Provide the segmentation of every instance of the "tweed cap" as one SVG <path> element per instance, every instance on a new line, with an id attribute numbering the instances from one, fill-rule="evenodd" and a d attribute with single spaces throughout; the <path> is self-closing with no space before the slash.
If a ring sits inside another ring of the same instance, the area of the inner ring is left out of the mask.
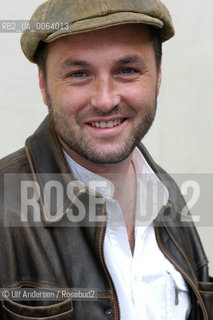
<path id="1" fill-rule="evenodd" d="M 99 29 L 122 24 L 133 23 L 141 23 L 161 29 L 161 38 L 163 42 L 171 38 L 174 34 L 174 30 L 170 14 L 168 10 L 160 0 L 48 0 L 40 5 L 35 11 L 32 16 L 29 24 L 29 28 L 24 31 L 21 37 L 21 46 L 25 55 L 31 62 L 35 63 L 35 53 L 40 41 L 48 43 L 53 41 L 63 36 L 85 32 Z"/>

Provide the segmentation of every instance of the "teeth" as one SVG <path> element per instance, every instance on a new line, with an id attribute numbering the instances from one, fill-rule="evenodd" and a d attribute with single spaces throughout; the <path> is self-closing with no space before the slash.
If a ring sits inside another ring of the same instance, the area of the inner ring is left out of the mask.
<path id="1" fill-rule="evenodd" d="M 121 120 L 115 120 L 113 123 L 114 127 L 115 126 L 121 123 Z"/>
<path id="2" fill-rule="evenodd" d="M 107 123 L 103 121 L 100 123 L 100 127 L 102 128 L 106 128 L 107 127 Z"/>
<path id="3" fill-rule="evenodd" d="M 108 128 L 113 127 L 114 123 L 113 121 L 109 121 L 107 124 L 107 126 Z"/>
<path id="4" fill-rule="evenodd" d="M 116 126 L 122 122 L 121 118 L 120 120 L 111 121 L 105 122 L 106 121 L 97 122 L 93 122 L 90 124 L 94 127 L 101 128 L 111 128 L 115 126 Z"/>

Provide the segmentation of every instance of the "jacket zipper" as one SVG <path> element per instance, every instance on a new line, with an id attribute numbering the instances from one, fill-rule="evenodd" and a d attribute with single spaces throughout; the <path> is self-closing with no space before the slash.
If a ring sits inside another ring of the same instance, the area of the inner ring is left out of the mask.
<path id="1" fill-rule="evenodd" d="M 107 276 L 109 282 L 112 289 L 113 295 L 113 302 L 116 313 L 115 311 L 115 320 L 120 320 L 120 306 L 118 296 L 114 285 L 111 277 L 106 266 L 106 265 L 103 252 L 103 248 L 104 240 L 106 232 L 106 222 L 101 228 L 99 251 L 99 252 L 101 259 L 102 264 L 105 272 Z"/>
<path id="2" fill-rule="evenodd" d="M 158 232 L 156 227 L 155 226 L 155 231 L 157 242 L 160 248 L 163 253 L 168 259 L 180 272 L 185 279 L 190 285 L 196 296 L 199 302 L 203 313 L 204 319 L 204 320 L 208 320 L 208 315 L 204 304 L 201 298 L 200 299 L 200 295 L 199 291 L 185 271 L 179 266 L 176 262 L 164 249 L 163 245 L 159 236 L 159 232 Z M 172 237 L 170 237 L 173 242 L 178 248 L 180 252 L 182 252 L 181 248 L 173 241 Z M 188 262 L 187 258 L 184 256 L 187 262 Z M 167 229 L 165 225 L 164 227 Z M 189 263 L 188 264 L 189 266 Z"/>

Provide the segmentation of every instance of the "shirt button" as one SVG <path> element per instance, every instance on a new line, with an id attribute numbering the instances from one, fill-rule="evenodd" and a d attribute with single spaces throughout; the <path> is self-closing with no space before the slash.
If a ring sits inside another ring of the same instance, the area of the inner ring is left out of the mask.
<path id="1" fill-rule="evenodd" d="M 108 309 L 105 311 L 105 315 L 107 319 L 108 319 L 112 318 L 113 314 L 113 310 L 112 309 Z"/>

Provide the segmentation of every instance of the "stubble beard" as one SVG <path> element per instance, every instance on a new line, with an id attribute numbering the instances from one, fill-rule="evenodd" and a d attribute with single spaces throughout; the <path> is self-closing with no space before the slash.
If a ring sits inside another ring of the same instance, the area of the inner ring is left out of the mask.
<path id="1" fill-rule="evenodd" d="M 130 135 L 128 141 L 124 141 L 123 145 L 121 145 L 120 149 L 111 153 L 107 152 L 106 154 L 102 153 L 103 154 L 98 153 L 97 146 L 90 141 L 86 135 L 82 134 L 77 136 L 75 131 L 70 127 L 69 123 L 69 119 L 55 111 L 52 102 L 50 94 L 47 91 L 47 97 L 49 113 L 50 118 L 53 123 L 56 132 L 59 137 L 68 148 L 74 151 L 81 156 L 86 159 L 95 163 L 104 164 L 113 164 L 118 163 L 128 158 L 134 149 L 140 142 L 149 130 L 154 120 L 156 112 L 157 104 L 157 94 L 155 94 L 155 98 L 152 104 L 147 109 L 142 118 L 141 122 L 134 127 L 133 127 Z M 104 115 L 106 116 L 110 114 L 109 113 Z"/>

